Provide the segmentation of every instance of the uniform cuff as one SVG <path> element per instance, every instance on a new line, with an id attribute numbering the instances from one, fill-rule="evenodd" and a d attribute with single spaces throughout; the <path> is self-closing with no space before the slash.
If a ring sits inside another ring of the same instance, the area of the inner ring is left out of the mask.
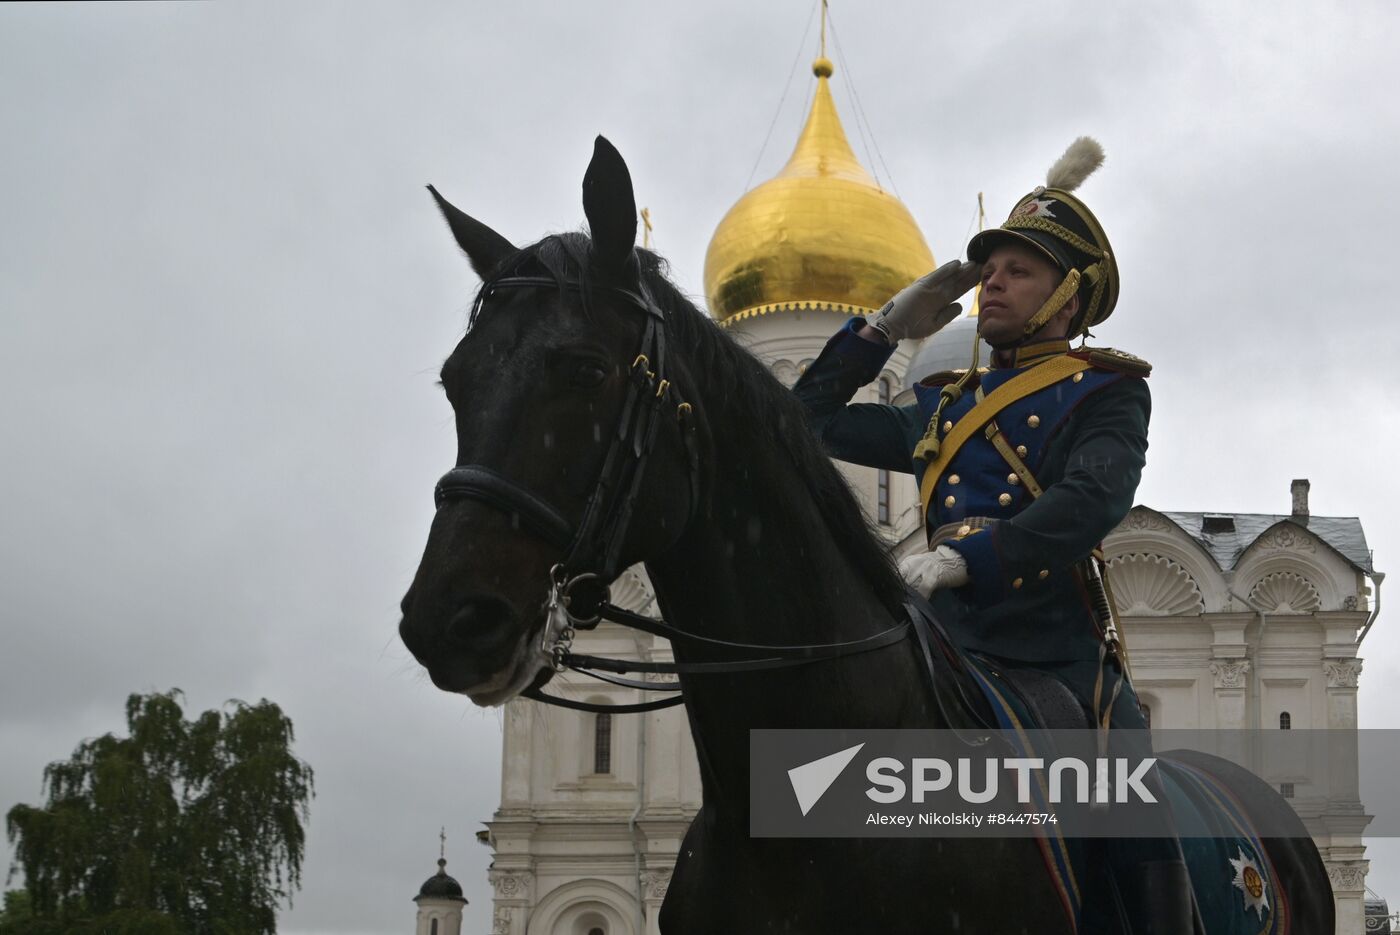
<path id="1" fill-rule="evenodd" d="M 853 317 L 828 340 L 825 350 L 839 355 L 848 365 L 853 367 L 859 372 L 872 374 L 871 379 L 880 372 L 894 351 L 894 347 L 890 346 L 883 338 L 877 342 L 868 341 L 856 333 L 867 326 L 863 317 Z"/>
<path id="2" fill-rule="evenodd" d="M 948 540 L 943 543 L 959 553 L 967 562 L 970 587 L 976 604 L 984 607 L 1006 600 L 1009 585 L 996 544 L 996 525 L 986 527 L 972 530 L 968 535 Z"/>

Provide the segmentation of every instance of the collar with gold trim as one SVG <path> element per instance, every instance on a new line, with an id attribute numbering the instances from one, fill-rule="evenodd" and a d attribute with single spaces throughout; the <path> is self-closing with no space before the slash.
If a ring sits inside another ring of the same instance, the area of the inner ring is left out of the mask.
<path id="1" fill-rule="evenodd" d="M 1012 369 L 1025 367 L 1052 357 L 1068 353 L 1070 346 L 1068 339 L 1060 338 L 1036 342 L 1005 350 L 998 350 L 993 353 L 991 362 L 994 369 Z"/>

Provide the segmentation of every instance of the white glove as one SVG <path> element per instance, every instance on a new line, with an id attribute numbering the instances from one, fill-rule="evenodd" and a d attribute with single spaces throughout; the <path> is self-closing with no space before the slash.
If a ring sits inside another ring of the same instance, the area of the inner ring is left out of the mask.
<path id="1" fill-rule="evenodd" d="M 908 584 L 926 598 L 930 597 L 934 591 L 941 588 L 958 587 L 968 583 L 969 578 L 966 560 L 957 551 L 946 545 L 941 545 L 933 551 L 913 554 L 902 560 L 899 567 L 900 574 Z"/>
<path id="2" fill-rule="evenodd" d="M 937 332 L 961 313 L 963 307 L 954 301 L 978 283 L 981 273 L 981 265 L 954 260 L 947 263 L 903 289 L 877 314 L 866 319 L 866 323 L 882 333 L 891 347 L 906 339 L 922 339 Z"/>

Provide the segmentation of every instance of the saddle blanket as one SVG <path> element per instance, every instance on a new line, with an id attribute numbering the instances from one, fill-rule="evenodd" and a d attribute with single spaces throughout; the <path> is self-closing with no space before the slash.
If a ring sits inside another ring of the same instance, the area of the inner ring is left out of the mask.
<path id="1" fill-rule="evenodd" d="M 1288 935 L 1288 899 L 1277 885 L 1277 876 L 1248 816 L 1233 792 L 1205 770 L 1159 757 L 1158 768 L 1164 790 L 1178 828 L 1192 828 L 1192 836 L 1179 839 L 1207 935 Z M 1056 824 L 1036 825 L 1042 856 L 1074 931 L 1094 935 L 1085 929 L 1084 887 L 1090 856 L 1102 850 L 1102 840 L 1064 838 Z M 999 729 L 1015 738 L 1016 756 L 1051 756 L 1051 751 L 1035 751 L 1025 731 L 1042 729 L 1011 678 L 991 668 L 984 661 L 963 655 L 969 672 L 989 704 Z M 1027 811 L 1053 812 L 1044 789 L 1034 790 Z M 1094 894 L 1091 899 L 1107 899 L 1109 894 Z"/>

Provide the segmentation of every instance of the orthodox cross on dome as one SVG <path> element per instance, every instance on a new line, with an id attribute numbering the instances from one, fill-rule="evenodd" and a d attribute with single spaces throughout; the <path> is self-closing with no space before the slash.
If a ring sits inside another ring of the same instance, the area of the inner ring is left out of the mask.
<path id="1" fill-rule="evenodd" d="M 445 860 L 445 843 L 446 839 L 445 830 L 445 826 L 442 826 L 440 830 L 440 859 Z"/>

